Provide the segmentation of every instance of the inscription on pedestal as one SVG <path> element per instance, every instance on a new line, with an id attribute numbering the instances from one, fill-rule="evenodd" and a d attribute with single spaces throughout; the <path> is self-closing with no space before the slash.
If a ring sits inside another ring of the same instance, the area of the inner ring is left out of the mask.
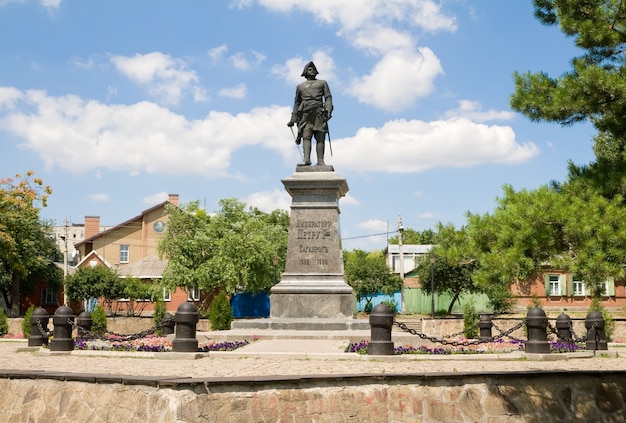
<path id="1" fill-rule="evenodd" d="M 298 273 L 337 273 L 343 270 L 338 262 L 341 254 L 336 210 L 291 210 L 294 215 L 290 221 L 290 225 L 286 271 Z"/>

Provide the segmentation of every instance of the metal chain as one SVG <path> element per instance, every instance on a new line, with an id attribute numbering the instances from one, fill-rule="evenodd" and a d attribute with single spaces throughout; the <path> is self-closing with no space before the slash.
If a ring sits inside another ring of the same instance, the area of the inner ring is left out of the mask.
<path id="1" fill-rule="evenodd" d="M 492 321 L 492 327 L 496 329 L 499 333 L 499 335 L 493 336 L 487 338 L 475 340 L 453 341 L 448 341 L 447 339 L 463 334 L 466 331 L 462 331 L 451 335 L 446 335 L 440 338 L 439 338 L 421 333 L 414 329 L 410 328 L 405 324 L 394 319 L 393 324 L 397 326 L 402 330 L 412 335 L 418 336 L 422 339 L 435 343 L 440 343 L 444 345 L 461 346 L 475 345 L 479 344 L 492 342 L 505 337 L 515 341 L 524 341 L 509 335 L 524 326 L 527 323 L 525 318 L 515 326 L 505 331 L 501 329 Z M 587 336 L 580 337 L 576 335 L 571 322 L 569 328 L 572 335 L 572 340 L 576 343 L 587 342 Z M 548 322 L 548 328 L 550 329 L 550 333 L 558 335 L 557 329 Z M 594 322 L 590 330 L 594 330 L 597 326 L 597 322 Z"/>
<path id="2" fill-rule="evenodd" d="M 492 342 L 503 337 L 509 337 L 510 333 L 521 328 L 526 323 L 525 319 L 513 328 L 503 332 L 499 335 L 487 338 L 475 340 L 449 341 L 447 339 L 430 336 L 420 333 L 414 329 L 410 328 L 405 324 L 394 319 L 393 324 L 397 325 L 402 330 L 416 336 L 434 343 L 440 343 L 444 345 L 459 346 L 464 346 L 475 345 Z"/>
<path id="3" fill-rule="evenodd" d="M 519 329 L 526 324 L 526 319 L 524 319 L 518 326 L 513 329 L 515 330 L 510 330 L 505 331 L 501 329 L 492 321 L 492 327 L 496 329 L 502 336 L 505 336 L 514 341 L 523 342 L 523 340 L 521 339 L 510 336 L 511 333 L 518 329 Z"/>
<path id="4" fill-rule="evenodd" d="M 73 330 L 77 330 L 78 334 L 81 338 L 96 339 L 111 341 L 112 340 L 106 336 L 111 336 L 115 337 L 114 341 L 122 342 L 135 340 L 145 338 L 146 336 L 154 334 L 158 330 L 163 328 L 167 325 L 162 323 L 153 327 L 138 333 L 134 334 L 127 335 L 123 334 L 118 334 L 114 332 L 107 332 L 103 335 L 90 331 L 75 323 L 72 319 L 68 319 L 68 324 L 71 325 Z"/>
<path id="5" fill-rule="evenodd" d="M 43 337 L 49 337 L 52 335 L 52 331 L 46 330 L 44 330 L 42 323 L 40 318 L 36 318 L 37 326 L 40 332 Z"/>

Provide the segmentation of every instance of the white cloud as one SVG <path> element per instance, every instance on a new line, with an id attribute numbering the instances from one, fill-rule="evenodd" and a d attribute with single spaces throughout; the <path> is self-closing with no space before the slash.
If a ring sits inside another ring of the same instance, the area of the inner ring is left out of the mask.
<path id="1" fill-rule="evenodd" d="M 255 147 L 275 151 L 287 164 L 298 161 L 293 144 L 284 142 L 285 123 L 290 115 L 290 108 L 275 106 L 254 108 L 248 112 L 235 114 L 213 111 L 202 119 L 192 120 L 150 102 L 142 102 L 130 105 L 109 105 L 72 96 L 52 97 L 41 91 L 21 91 L 6 87 L 0 90 L 0 104 L 11 105 L 0 118 L 0 128 L 22 139 L 22 145 L 39 156 L 49 168 L 62 168 L 74 173 L 95 172 L 104 169 L 135 175 L 141 173 L 178 174 L 196 174 L 214 178 L 231 176 L 231 158 L 238 149 Z M 437 167 L 466 167 L 489 163 L 515 164 L 526 161 L 538 154 L 539 148 L 530 142 L 519 144 L 511 127 L 476 123 L 464 117 L 428 122 L 417 120 L 393 120 L 378 128 L 361 128 L 351 137 L 334 140 L 332 164 L 347 170 L 392 173 L 414 173 Z M 357 199 L 345 198 L 343 204 L 358 204 Z"/>
<path id="2" fill-rule="evenodd" d="M 383 232 L 389 230 L 389 222 L 378 219 L 371 219 L 364 222 L 358 223 L 356 226 L 357 228 L 375 232 Z"/>
<path id="3" fill-rule="evenodd" d="M 179 104 L 184 92 L 198 84 L 198 78 L 194 70 L 187 70 L 187 65 L 182 59 L 174 59 L 168 55 L 158 52 L 154 52 L 143 55 L 139 53 L 132 57 L 122 56 L 111 56 L 111 61 L 122 74 L 147 89 L 154 98 L 166 104 L 175 105 Z"/>
<path id="4" fill-rule="evenodd" d="M 0 109 L 5 108 L 11 109 L 16 105 L 14 104 L 24 96 L 21 91 L 15 88 L 11 87 L 4 87 L 0 86 Z"/>
<path id="5" fill-rule="evenodd" d="M 499 111 L 491 109 L 487 111 L 482 111 L 481 109 L 482 105 L 478 102 L 467 100 L 461 100 L 459 103 L 459 108 L 446 113 L 446 117 L 449 118 L 463 117 L 478 122 L 483 122 L 497 120 L 511 120 L 516 116 L 512 111 Z"/>
<path id="6" fill-rule="evenodd" d="M 91 201 L 96 202 L 107 202 L 110 200 L 110 196 L 108 194 L 102 193 L 98 193 L 96 194 L 92 194 L 87 196 L 86 198 Z"/>
<path id="7" fill-rule="evenodd" d="M 314 62 L 319 73 L 318 79 L 323 79 L 328 81 L 332 81 L 337 79 L 335 72 L 336 70 L 336 66 L 334 61 L 328 53 L 322 50 L 317 50 L 312 54 L 310 58 L 305 58 L 299 57 L 288 59 L 284 65 L 274 65 L 271 71 L 272 73 L 290 84 L 297 84 L 304 81 L 304 79 L 301 75 L 305 65 L 310 61 Z"/>
<path id="8" fill-rule="evenodd" d="M 220 96 L 236 99 L 241 99 L 245 98 L 247 93 L 247 89 L 246 84 L 242 83 L 232 87 L 222 89 L 218 92 Z"/>
<path id="9" fill-rule="evenodd" d="M 443 71 L 438 58 L 429 48 L 417 47 L 414 33 L 421 32 L 455 31 L 457 27 L 455 18 L 444 13 L 439 2 L 432 0 L 362 0 L 340 1 L 272 0 L 259 0 L 260 4 L 272 10 L 287 13 L 293 10 L 300 10 L 313 14 L 318 21 L 338 27 L 338 34 L 344 37 L 353 46 L 379 58 L 370 73 L 356 78 L 347 91 L 361 102 L 383 110 L 395 112 L 403 110 L 413 105 L 418 98 L 426 96 L 434 90 L 433 80 Z M 278 74 L 300 75 L 294 70 L 307 61 L 288 61 L 286 65 L 272 70 Z M 239 3 L 240 8 L 251 4 Z M 289 81 L 293 82 L 294 76 L 288 76 Z M 320 79 L 332 79 L 327 76 Z M 318 65 L 320 72 L 323 67 Z"/>
<path id="10" fill-rule="evenodd" d="M 61 4 L 62 0 L 40 0 L 40 4 L 44 7 L 49 11 L 54 11 L 58 10 Z"/>
<path id="11" fill-rule="evenodd" d="M 515 139 L 515 132 L 509 127 L 476 123 L 464 118 L 427 122 L 416 120 L 398 120 L 390 121 L 380 128 L 361 128 L 354 137 L 334 140 L 333 145 L 334 155 L 332 164 L 356 171 L 402 173 L 418 172 L 437 167 L 465 167 L 488 163 L 503 163 L 512 164 L 525 162 L 539 153 L 538 147 L 532 143 L 518 144 Z"/>
<path id="12" fill-rule="evenodd" d="M 250 54 L 253 58 L 249 58 L 247 54 L 243 52 L 239 52 L 234 54 L 229 57 L 229 60 L 236 69 L 245 71 L 257 66 L 263 62 L 267 58 L 262 54 L 253 50 L 252 50 Z"/>
<path id="13" fill-rule="evenodd" d="M 400 111 L 410 106 L 419 98 L 430 94 L 434 89 L 433 81 L 435 77 L 443 72 L 439 60 L 429 48 L 422 48 L 417 52 L 410 52 L 399 50 L 395 50 L 386 54 L 376 65 L 369 75 L 364 76 L 351 83 L 348 91 L 362 102 L 387 111 Z"/>
<path id="14" fill-rule="evenodd" d="M 62 2 L 62 0 L 38 0 L 38 3 L 45 8 L 50 12 L 54 12 L 59 9 Z M 26 3 L 30 0 L 0 0 L 0 7 L 13 3 Z"/>
<path id="15" fill-rule="evenodd" d="M 210 58 L 215 61 L 219 61 L 228 50 L 227 44 L 223 44 L 215 48 L 211 49 L 210 49 L 208 53 Z"/>
<path id="16" fill-rule="evenodd" d="M 196 174 L 211 177 L 228 177 L 232 154 L 239 149 L 255 145 L 275 151 L 287 162 L 296 162 L 296 152 L 289 143 L 284 142 L 285 123 L 290 118 L 290 108 L 275 106 L 255 108 L 246 113 L 233 114 L 221 112 L 211 112 L 204 119 L 190 120 L 150 102 L 142 102 L 130 105 L 108 105 L 93 101 L 85 101 L 75 96 L 52 97 L 41 91 L 26 91 L 19 94 L 21 111 L 11 110 L 5 116 L 0 115 L 0 128 L 23 139 L 23 145 L 37 154 L 45 163 L 48 168 L 57 167 L 76 173 L 105 169 L 134 175 L 142 172 L 168 174 Z"/>
<path id="17" fill-rule="evenodd" d="M 275 189 L 274 190 L 254 193 L 250 195 L 243 200 L 246 204 L 252 207 L 255 207 L 265 212 L 271 212 L 277 209 L 288 211 L 290 210 L 291 198 L 287 192 L 283 190 Z"/>
<path id="18" fill-rule="evenodd" d="M 167 192 L 163 191 L 162 192 L 154 193 L 150 195 L 145 196 L 142 198 L 142 202 L 147 205 L 153 205 L 161 203 L 169 199 L 169 195 Z"/>
<path id="19" fill-rule="evenodd" d="M 415 25 L 426 31 L 454 31 L 456 27 L 455 19 L 442 12 L 439 2 L 432 0 L 361 0 L 339 1 L 328 0 L 322 1 L 298 0 L 258 0 L 261 5 L 275 11 L 286 13 L 294 9 L 298 9 L 313 14 L 317 20 L 325 23 L 338 25 L 343 32 L 348 32 L 374 24 L 395 24 Z M 251 5 L 249 1 L 240 1 L 238 6 L 243 7 Z"/>

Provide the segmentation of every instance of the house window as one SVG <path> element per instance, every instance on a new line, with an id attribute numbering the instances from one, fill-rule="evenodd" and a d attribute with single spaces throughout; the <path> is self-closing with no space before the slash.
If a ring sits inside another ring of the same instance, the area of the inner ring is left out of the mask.
<path id="1" fill-rule="evenodd" d="M 392 255 L 392 264 L 394 272 L 398 273 L 402 270 L 405 274 L 409 272 L 415 268 L 415 259 L 413 255 L 407 254 L 403 254 L 403 269 L 400 268 L 400 255 Z"/>
<path id="2" fill-rule="evenodd" d="M 199 301 L 200 299 L 200 292 L 197 285 L 193 285 L 195 286 L 188 287 L 188 301 Z"/>
<path id="3" fill-rule="evenodd" d="M 565 275 L 561 274 L 548 274 L 544 276 L 544 281 L 546 293 L 546 296 L 566 296 L 566 286 Z"/>
<path id="4" fill-rule="evenodd" d="M 129 245 L 125 245 L 123 244 L 121 245 L 120 246 L 120 263 L 128 263 L 129 261 Z"/>
<path id="5" fill-rule="evenodd" d="M 572 295 L 575 296 L 585 296 L 587 295 L 586 290 L 586 284 L 582 281 L 580 277 L 576 276 L 573 277 L 572 286 Z"/>
<path id="6" fill-rule="evenodd" d="M 171 301 L 171 291 L 169 289 L 165 289 L 164 287 L 163 292 L 163 300 L 166 301 Z"/>
<path id="7" fill-rule="evenodd" d="M 41 293 L 41 300 L 42 304 L 57 304 L 58 300 L 57 302 L 58 297 L 57 290 L 52 288 L 42 288 Z"/>
<path id="8" fill-rule="evenodd" d="M 605 281 L 601 282 L 598 284 L 598 288 L 601 292 L 600 293 L 601 296 L 614 296 L 615 294 L 614 278 L 610 278 Z"/>

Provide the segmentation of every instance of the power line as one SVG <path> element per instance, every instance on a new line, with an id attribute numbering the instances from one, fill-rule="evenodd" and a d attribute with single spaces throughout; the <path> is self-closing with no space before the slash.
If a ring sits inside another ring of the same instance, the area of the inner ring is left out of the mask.
<path id="1" fill-rule="evenodd" d="M 393 234 L 399 232 L 396 230 L 394 231 L 390 231 L 382 233 L 373 234 L 367 235 L 358 236 L 345 238 L 342 238 L 342 240 L 349 240 L 365 238 L 378 236 L 385 235 Z"/>

